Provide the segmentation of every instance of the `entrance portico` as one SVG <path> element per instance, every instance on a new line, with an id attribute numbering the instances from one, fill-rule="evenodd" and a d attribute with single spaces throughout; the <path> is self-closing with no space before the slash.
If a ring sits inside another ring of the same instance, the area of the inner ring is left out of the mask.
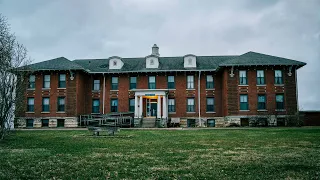
<path id="1" fill-rule="evenodd" d="M 158 118 L 159 119 L 161 118 L 166 119 L 168 116 L 167 100 L 168 98 L 166 89 L 156 89 L 152 90 L 148 89 L 136 89 L 135 92 L 135 112 L 134 114 L 135 118 L 150 117 Z M 145 103 L 145 107 L 144 109 L 144 105 Z"/>

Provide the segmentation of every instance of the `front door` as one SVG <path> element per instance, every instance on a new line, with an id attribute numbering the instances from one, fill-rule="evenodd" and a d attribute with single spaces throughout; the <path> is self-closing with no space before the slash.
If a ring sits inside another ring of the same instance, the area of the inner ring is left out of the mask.
<path id="1" fill-rule="evenodd" d="M 151 103 L 151 114 L 150 112 L 151 116 L 155 116 L 156 118 L 157 114 L 157 103 Z"/>

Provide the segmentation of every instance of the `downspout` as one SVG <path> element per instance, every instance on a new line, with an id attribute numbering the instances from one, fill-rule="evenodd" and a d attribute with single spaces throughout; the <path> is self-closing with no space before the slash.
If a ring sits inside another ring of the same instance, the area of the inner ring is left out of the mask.
<path id="1" fill-rule="evenodd" d="M 103 106 L 103 110 L 102 111 L 104 115 L 105 113 L 105 74 L 103 74 L 103 104 L 102 102 Z"/>
<path id="2" fill-rule="evenodd" d="M 200 95 L 200 83 L 201 71 L 199 71 L 198 80 L 198 110 L 199 118 L 198 116 L 199 120 L 199 126 L 202 127 L 201 116 L 200 112 L 201 109 L 200 106 L 201 108 L 200 101 L 201 103 L 200 98 L 201 100 Z"/>

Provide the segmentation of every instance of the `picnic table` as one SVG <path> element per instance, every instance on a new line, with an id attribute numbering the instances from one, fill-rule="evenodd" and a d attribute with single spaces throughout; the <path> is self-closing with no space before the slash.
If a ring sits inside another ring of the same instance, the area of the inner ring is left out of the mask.
<path id="1" fill-rule="evenodd" d="M 94 136 L 99 136 L 101 131 L 102 134 L 102 132 L 106 132 L 107 135 L 113 135 L 116 133 L 114 132 L 119 132 L 120 130 L 121 129 L 117 126 L 101 126 L 97 127 L 88 127 L 88 130 L 92 132 Z"/>

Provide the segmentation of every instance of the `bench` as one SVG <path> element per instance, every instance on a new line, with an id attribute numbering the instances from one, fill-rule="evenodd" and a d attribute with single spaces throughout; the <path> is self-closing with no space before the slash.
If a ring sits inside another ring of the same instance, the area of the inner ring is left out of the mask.
<path id="1" fill-rule="evenodd" d="M 110 127 L 88 127 L 88 130 L 94 133 L 92 134 L 95 136 L 99 136 L 100 134 L 100 132 L 106 132 L 107 135 L 114 135 L 116 131 L 117 132 L 121 131 L 120 130 L 119 127 L 112 126 Z"/>

